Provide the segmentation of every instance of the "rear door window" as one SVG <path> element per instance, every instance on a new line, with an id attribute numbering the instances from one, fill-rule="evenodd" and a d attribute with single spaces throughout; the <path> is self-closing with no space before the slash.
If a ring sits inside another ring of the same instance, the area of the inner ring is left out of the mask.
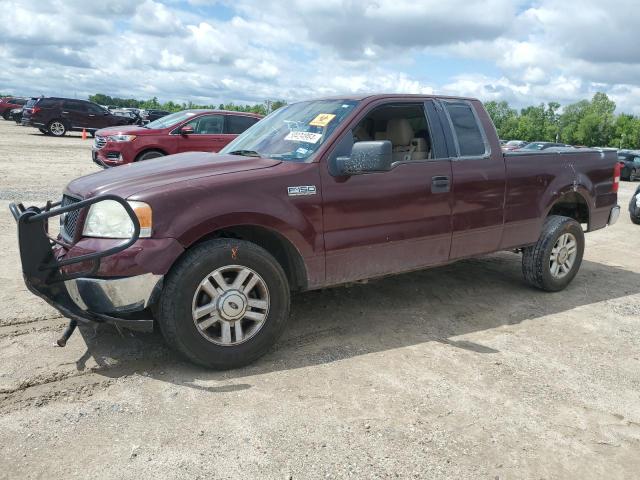
<path id="1" fill-rule="evenodd" d="M 238 134 L 242 133 L 251 126 L 256 123 L 259 119 L 253 117 L 237 115 L 227 115 L 226 118 L 225 133 L 230 134 Z"/>
<path id="2" fill-rule="evenodd" d="M 58 105 L 58 100 L 52 99 L 39 99 L 39 101 L 37 101 L 37 105 L 42 108 L 50 108 L 54 107 Z"/>
<path id="3" fill-rule="evenodd" d="M 85 102 L 70 100 L 65 100 L 63 104 L 63 108 L 66 110 L 71 110 L 77 112 L 87 112 L 87 105 Z"/>
<path id="4" fill-rule="evenodd" d="M 188 123 L 188 125 L 192 126 L 194 130 L 194 134 L 206 135 L 219 134 L 223 134 L 223 129 L 224 119 L 222 115 L 205 115 L 197 118 Z"/>
<path id="5" fill-rule="evenodd" d="M 449 116 L 453 130 L 457 138 L 459 156 L 464 157 L 479 157 L 484 156 L 487 152 L 487 148 L 485 143 L 483 134 L 470 104 L 463 102 L 455 102 L 445 101 L 444 104 Z"/>
<path id="6" fill-rule="evenodd" d="M 95 104 L 89 103 L 87 105 L 89 113 L 94 114 L 103 114 L 105 113 L 105 109 Z"/>

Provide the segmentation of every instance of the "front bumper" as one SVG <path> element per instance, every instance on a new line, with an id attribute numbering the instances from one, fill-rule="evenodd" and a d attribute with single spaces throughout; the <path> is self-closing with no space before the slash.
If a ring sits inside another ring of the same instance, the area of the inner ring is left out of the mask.
<path id="1" fill-rule="evenodd" d="M 122 152 L 110 149 L 106 146 L 99 149 L 94 147 L 92 150 L 92 161 L 103 168 L 109 168 L 118 166 L 126 163 L 124 154 Z"/>
<path id="2" fill-rule="evenodd" d="M 153 330 L 153 319 L 130 314 L 143 310 L 152 303 L 162 287 L 162 275 L 148 274 L 122 278 L 106 279 L 91 278 L 98 272 L 101 259 L 126 250 L 138 240 L 140 231 L 138 219 L 126 201 L 114 195 L 104 195 L 63 207 L 58 203 L 49 203 L 43 208 L 33 207 L 28 208 L 12 203 L 9 207 L 18 225 L 18 237 L 23 276 L 27 288 L 72 321 L 106 323 L 135 330 L 148 331 Z M 62 242 L 47 235 L 48 219 L 107 200 L 117 201 L 125 208 L 134 225 L 134 233 L 131 238 L 103 251 L 95 252 L 70 258 L 56 258 L 54 247 Z M 69 274 L 65 272 L 74 264 L 91 265 L 88 270 Z"/>
<path id="3" fill-rule="evenodd" d="M 66 281 L 65 285 L 72 300 L 80 309 L 97 313 L 112 314 L 129 313 L 144 310 L 154 301 L 161 289 L 163 276 L 149 273 L 137 276 L 114 279 L 86 278 L 82 277 Z"/>

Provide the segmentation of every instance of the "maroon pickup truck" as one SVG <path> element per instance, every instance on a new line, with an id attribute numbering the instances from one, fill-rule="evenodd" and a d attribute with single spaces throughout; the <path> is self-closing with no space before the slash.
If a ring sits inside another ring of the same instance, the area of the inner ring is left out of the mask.
<path id="1" fill-rule="evenodd" d="M 615 223 L 619 215 L 617 196 L 620 170 L 615 153 L 585 150 L 549 152 L 502 153 L 495 129 L 480 101 L 466 98 L 396 95 L 331 98 L 290 104 L 251 127 L 217 154 L 190 152 L 100 172 L 71 181 L 59 202 L 40 207 L 9 206 L 17 220 L 23 273 L 28 288 L 72 320 L 59 341 L 63 346 L 79 321 L 104 322 L 144 331 L 157 324 L 168 344 L 196 363 L 215 368 L 234 368 L 252 361 L 266 352 L 284 329 L 289 313 L 290 293 L 450 263 L 460 259 L 503 250 L 522 252 L 524 281 L 542 290 L 557 291 L 566 287 L 578 272 L 584 251 L 584 233 Z M 57 237 L 47 235 L 48 219 L 60 215 L 61 231 Z"/>

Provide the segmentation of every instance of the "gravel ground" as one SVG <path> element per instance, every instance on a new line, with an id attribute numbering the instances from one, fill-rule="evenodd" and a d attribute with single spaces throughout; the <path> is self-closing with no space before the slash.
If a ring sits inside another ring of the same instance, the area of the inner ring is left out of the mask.
<path id="1" fill-rule="evenodd" d="M 5 250 L 0 262 L 0 478 L 153 478 L 295 478 L 496 478 L 567 479 L 637 478 L 640 470 L 640 254 L 634 246 L 640 227 L 631 224 L 625 209 L 635 185 L 623 182 L 620 194 L 623 216 L 616 226 L 587 235 L 586 257 L 579 275 L 565 292 L 549 294 L 530 289 L 521 278 L 520 255 L 501 253 L 438 268 L 352 286 L 305 293 L 294 297 L 290 326 L 275 350 L 252 366 L 231 372 L 210 372 L 184 362 L 166 348 L 157 334 L 118 333 L 109 327 L 84 328 L 62 349 L 51 346 L 67 322 L 44 302 L 28 293 L 21 279 L 13 221 L 6 207 L 11 200 L 40 203 L 57 197 L 69 179 L 98 170 L 90 161 L 90 141 L 82 141 L 77 134 L 58 139 L 0 120 L 0 234 Z"/>

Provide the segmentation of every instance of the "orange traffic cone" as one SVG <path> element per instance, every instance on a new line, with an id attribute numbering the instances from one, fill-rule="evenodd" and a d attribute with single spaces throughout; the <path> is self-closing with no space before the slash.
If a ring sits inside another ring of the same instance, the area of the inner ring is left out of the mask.
<path id="1" fill-rule="evenodd" d="M 86 140 L 87 138 L 87 134 L 86 129 L 83 128 L 82 133 L 82 140 Z"/>

